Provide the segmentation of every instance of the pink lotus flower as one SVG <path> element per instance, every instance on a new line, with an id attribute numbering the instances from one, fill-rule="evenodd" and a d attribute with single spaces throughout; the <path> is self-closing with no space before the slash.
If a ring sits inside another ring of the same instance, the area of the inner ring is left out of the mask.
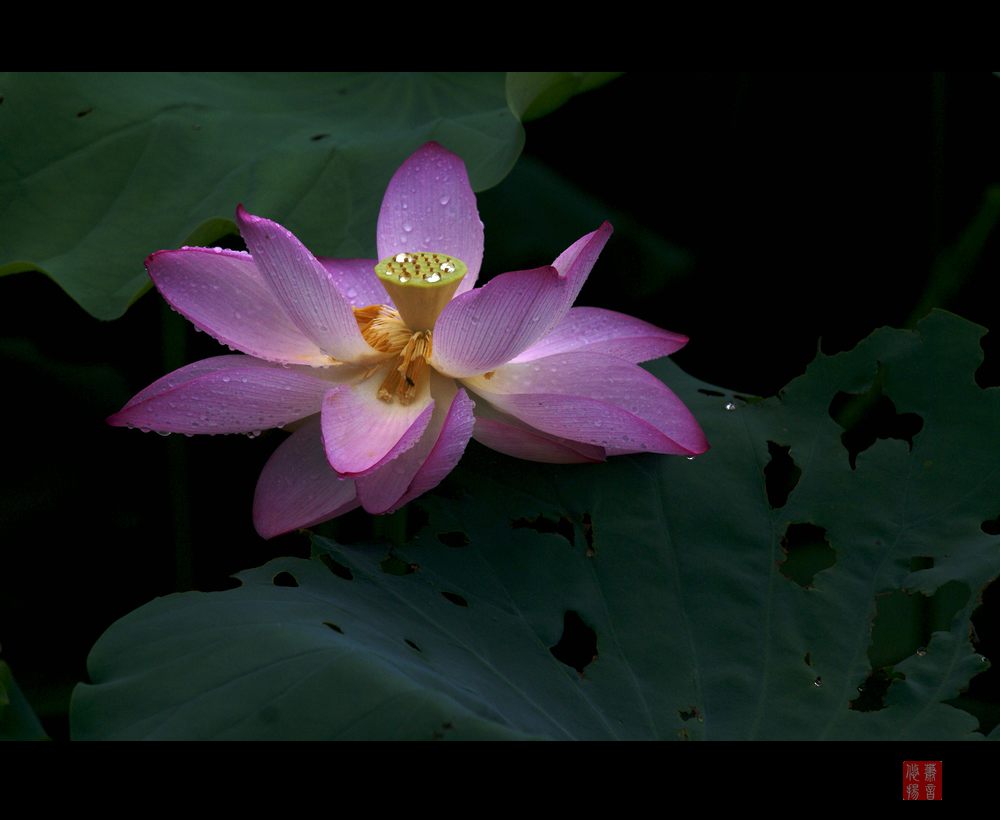
<path id="1" fill-rule="evenodd" d="M 669 389 L 636 363 L 675 353 L 688 339 L 627 316 L 599 308 L 571 307 L 612 231 L 608 222 L 575 242 L 549 266 L 502 274 L 474 290 L 483 254 L 483 229 L 463 161 L 436 143 L 427 143 L 404 163 L 389 183 L 378 218 L 377 245 L 381 260 L 318 260 L 286 228 L 237 208 L 237 221 L 250 253 L 211 248 L 186 248 L 156 252 L 147 259 L 147 271 L 166 300 L 197 327 L 244 355 L 225 355 L 190 364 L 156 381 L 109 418 L 109 424 L 176 433 L 249 433 L 289 424 L 294 430 L 265 465 L 254 496 L 254 524 L 264 538 L 328 520 L 360 505 L 371 514 L 389 513 L 437 485 L 457 464 L 470 438 L 511 456 L 542 462 L 585 462 L 625 453 L 697 454 L 707 450 L 707 441 L 691 413 Z"/>

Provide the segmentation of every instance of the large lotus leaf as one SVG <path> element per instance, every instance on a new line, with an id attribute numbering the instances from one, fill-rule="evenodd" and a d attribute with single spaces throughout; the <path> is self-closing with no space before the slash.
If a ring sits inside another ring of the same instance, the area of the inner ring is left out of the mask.
<path id="1" fill-rule="evenodd" d="M 999 511 L 1000 391 L 979 389 L 973 378 L 983 330 L 947 313 L 934 313 L 914 331 L 882 329 L 848 353 L 819 357 L 776 398 L 750 402 L 699 383 L 664 360 L 651 366 L 693 408 L 714 445 L 694 461 L 650 455 L 614 458 L 604 465 L 532 466 L 474 447 L 441 491 L 422 500 L 429 518 L 414 540 L 387 558 L 386 546 L 344 546 L 316 537 L 314 560 L 283 558 L 241 575 L 242 587 L 221 593 L 185 593 L 155 600 L 110 627 L 88 659 L 92 682 L 75 690 L 72 727 L 77 738 L 401 737 L 979 739 L 975 717 L 948 704 L 986 664 L 969 641 L 969 618 L 983 588 L 1000 570 L 1000 541 L 980 528 Z M 920 596 L 946 584 L 964 591 L 952 619 L 886 674 L 887 692 L 863 706 L 858 687 L 869 686 L 871 631 L 880 595 L 905 588 Z M 830 407 L 877 392 L 896 414 L 920 416 L 913 439 L 847 440 Z M 795 528 L 823 544 L 828 558 L 809 580 L 794 576 Z M 773 463 L 783 451 L 798 466 L 798 481 L 786 499 L 771 479 Z"/>
<path id="2" fill-rule="evenodd" d="M 152 251 L 186 244 L 209 244 L 235 228 L 230 220 L 238 202 L 289 227 L 317 254 L 347 257 L 374 256 L 375 219 L 386 184 L 403 159 L 425 141 L 437 140 L 464 158 L 477 191 L 497 184 L 513 166 L 524 141 L 522 125 L 509 106 L 504 73 L 432 74 L 373 73 L 369 74 L 0 73 L 0 275 L 38 269 L 48 274 L 90 313 L 102 319 L 117 318 L 149 284 L 142 263 Z M 561 74 L 532 78 L 530 95 L 550 99 L 549 87 L 566 85 Z M 548 107 L 594 84 L 581 76 Z"/>

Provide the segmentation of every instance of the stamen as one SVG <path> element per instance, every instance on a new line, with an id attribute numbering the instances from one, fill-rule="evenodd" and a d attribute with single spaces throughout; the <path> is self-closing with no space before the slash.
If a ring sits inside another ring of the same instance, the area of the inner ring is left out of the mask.
<path id="1" fill-rule="evenodd" d="M 396 353 L 404 347 L 412 332 L 405 324 L 397 311 L 384 305 L 370 305 L 365 307 L 352 309 L 362 335 L 371 347 L 380 352 L 391 353 Z"/>
<path id="2" fill-rule="evenodd" d="M 432 333 L 429 329 L 413 332 L 403 321 L 397 311 L 383 305 L 371 305 L 353 309 L 361 334 L 372 348 L 393 357 L 389 370 L 378 389 L 377 395 L 380 400 L 390 403 L 396 398 L 403 406 L 411 403 L 429 377 L 429 361 L 432 351 Z M 361 380 L 368 380 L 382 364 L 377 364 L 370 368 L 362 375 Z"/>
<path id="3" fill-rule="evenodd" d="M 428 360 L 432 351 L 431 331 L 422 331 L 411 335 L 395 360 L 391 369 L 378 390 L 378 399 L 390 403 L 395 396 L 404 405 L 410 404 L 416 397 L 421 386 L 427 378 L 429 373 Z"/>

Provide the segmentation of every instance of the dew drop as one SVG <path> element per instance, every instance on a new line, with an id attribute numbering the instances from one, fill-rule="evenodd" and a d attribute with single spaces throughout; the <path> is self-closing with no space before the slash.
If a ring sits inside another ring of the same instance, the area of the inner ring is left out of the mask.
<path id="1" fill-rule="evenodd" d="M 695 460 L 695 456 L 690 456 L 686 457 L 686 460 L 691 461 Z"/>
<path id="2" fill-rule="evenodd" d="M 190 432 L 185 432 L 184 435 L 189 438 L 194 436 L 194 434 Z"/>
<path id="3" fill-rule="evenodd" d="M 357 291 L 354 287 L 350 287 L 347 291 L 347 295 L 349 299 L 353 299 L 357 297 Z"/>
<path id="4" fill-rule="evenodd" d="M 441 272 L 450 273 L 456 271 L 456 266 L 452 263 L 447 261 L 440 264 L 440 268 Z"/>
<path id="5" fill-rule="evenodd" d="M 399 253 L 394 257 L 394 261 L 398 263 L 404 263 L 408 261 L 408 255 L 405 253 Z"/>
<path id="6" fill-rule="evenodd" d="M 924 656 L 928 653 L 925 647 L 921 646 L 916 651 L 916 655 L 920 656 Z"/>
<path id="7" fill-rule="evenodd" d="M 440 204 L 444 206 L 448 204 L 451 198 L 447 195 L 443 195 L 439 200 Z"/>
<path id="8" fill-rule="evenodd" d="M 247 384 L 248 380 L 246 377 L 242 377 L 244 378 L 241 378 L 241 382 L 245 384 L 246 382 Z"/>
<path id="9" fill-rule="evenodd" d="M 237 321 L 242 319 L 242 315 L 240 312 L 236 311 L 235 313 L 234 311 L 234 317 Z"/>
<path id="10" fill-rule="evenodd" d="M 405 222 L 402 227 L 404 231 L 408 233 L 412 232 L 413 228 L 412 224 Z"/>
<path id="11" fill-rule="evenodd" d="M 817 676 L 813 682 L 814 687 L 820 687 L 823 685 L 822 682 L 822 678 L 818 676 Z"/>
<path id="12" fill-rule="evenodd" d="M 733 411 L 737 409 L 737 405 L 730 401 L 723 406 L 726 411 Z"/>
<path id="13" fill-rule="evenodd" d="M 231 377 L 227 376 L 223 376 L 221 380 L 225 383 L 229 383 L 231 381 Z"/>
<path id="14" fill-rule="evenodd" d="M 989 662 L 986 656 L 982 655 L 981 654 L 980 659 L 981 663 L 987 663 Z"/>
<path id="15" fill-rule="evenodd" d="M 165 437 L 170 435 L 172 434 L 168 431 L 162 431 L 156 430 L 157 434 Z"/>
<path id="16" fill-rule="evenodd" d="M 436 272 L 433 272 L 426 277 L 425 281 L 432 283 L 437 282 L 441 280 L 440 274 Z"/>
<path id="17" fill-rule="evenodd" d="M 404 283 L 408 282 L 411 278 L 409 274 L 404 272 L 398 275 L 398 279 L 400 283 Z"/>

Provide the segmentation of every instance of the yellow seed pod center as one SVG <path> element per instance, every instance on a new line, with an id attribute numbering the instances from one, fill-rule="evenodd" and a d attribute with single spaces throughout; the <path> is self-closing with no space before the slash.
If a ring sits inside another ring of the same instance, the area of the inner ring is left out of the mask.
<path id="1" fill-rule="evenodd" d="M 431 330 L 438 315 L 455 293 L 461 281 L 467 272 L 467 265 L 459 259 L 443 253 L 425 252 L 401 252 L 383 260 L 375 266 L 375 273 L 391 297 L 407 328 L 413 331 Z"/>
<path id="2" fill-rule="evenodd" d="M 384 281 L 411 286 L 433 286 L 440 287 L 461 279 L 467 271 L 466 265 L 459 259 L 445 254 L 425 252 L 413 252 L 411 253 L 399 253 L 380 262 L 375 269 L 377 275 Z"/>

